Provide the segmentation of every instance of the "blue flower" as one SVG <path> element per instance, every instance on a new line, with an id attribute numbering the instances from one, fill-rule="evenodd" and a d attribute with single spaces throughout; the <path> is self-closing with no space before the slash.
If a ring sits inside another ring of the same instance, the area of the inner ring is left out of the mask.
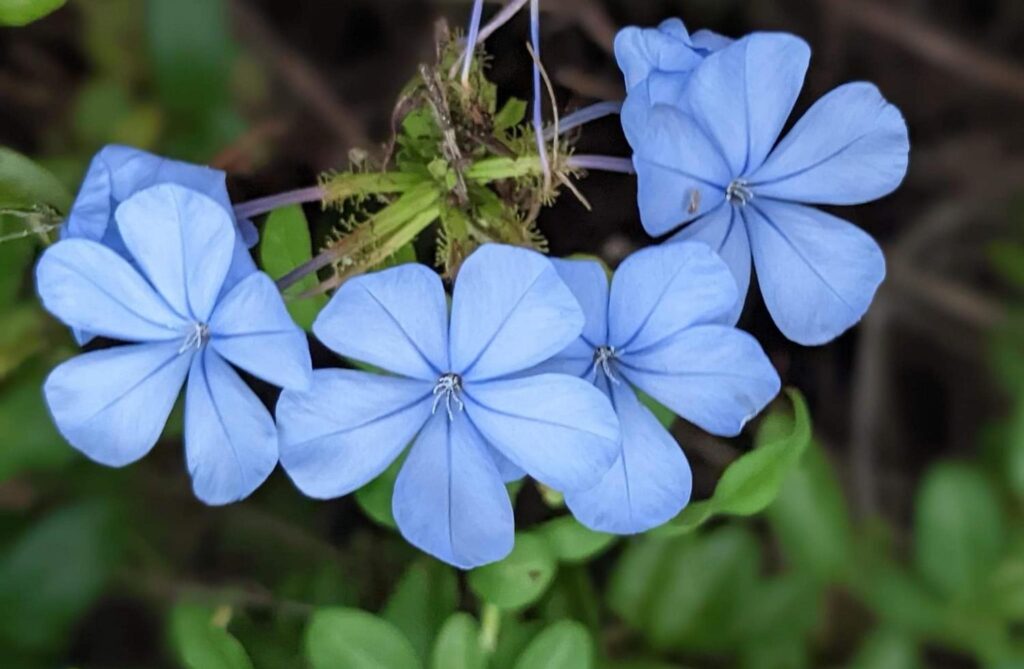
<path id="1" fill-rule="evenodd" d="M 679 104 L 650 104 L 642 90 L 628 97 L 623 110 L 623 125 L 632 148 L 639 182 L 638 202 L 643 225 L 651 235 L 661 235 L 688 223 L 673 239 L 706 241 L 729 263 L 741 291 L 733 316 L 738 317 L 750 283 L 752 255 L 764 300 L 778 327 L 790 340 L 807 345 L 826 343 L 860 320 L 886 273 L 882 252 L 871 237 L 850 223 L 806 204 L 851 205 L 886 196 L 901 183 L 907 168 L 909 146 L 907 128 L 902 116 L 870 83 L 853 83 L 838 87 L 815 103 L 784 139 L 775 144 L 802 87 L 810 53 L 805 42 L 787 34 L 755 33 L 711 54 L 687 78 Z"/>
<path id="2" fill-rule="evenodd" d="M 642 532 L 673 518 L 689 502 L 692 472 L 677 442 L 637 397 L 638 388 L 683 418 L 716 435 L 734 436 L 779 393 L 780 379 L 755 338 L 726 323 L 736 298 L 736 286 L 727 266 L 703 243 L 679 243 L 647 248 L 628 257 L 616 271 L 610 287 L 603 267 L 595 261 L 554 260 L 558 273 L 576 296 L 586 315 L 586 324 L 580 337 L 539 369 L 564 373 L 590 380 L 610 398 L 621 424 L 622 454 L 596 487 L 565 494 L 569 508 L 583 524 L 595 530 L 623 534 Z"/>
<path id="3" fill-rule="evenodd" d="M 141 190 L 163 183 L 177 184 L 211 197 L 234 220 L 232 208 L 226 187 L 226 177 L 224 172 L 206 167 L 172 160 L 126 146 L 108 145 L 99 151 L 93 158 L 62 231 L 62 239 L 87 239 L 99 242 L 109 247 L 126 259 L 131 259 L 114 220 L 114 214 L 119 204 Z M 257 244 L 258 236 L 255 226 L 248 220 L 237 221 L 238 234 L 233 258 L 225 283 L 225 290 L 229 290 L 243 277 L 257 270 L 247 249 Z M 86 343 L 93 334 L 75 330 L 75 335 L 80 345 Z"/>
<path id="4" fill-rule="evenodd" d="M 188 385 L 185 403 L 185 450 L 196 496 L 208 504 L 222 504 L 245 498 L 265 480 L 278 461 L 277 432 L 272 416 L 230 365 L 235 365 L 274 385 L 305 388 L 312 373 L 306 337 L 292 322 L 273 281 L 261 272 L 251 272 L 224 295 L 222 289 L 236 246 L 235 226 L 223 206 L 203 194 L 167 183 L 146 189 L 125 200 L 115 212 L 118 235 L 132 263 L 101 243 L 85 239 L 65 239 L 45 251 L 36 269 L 38 291 L 45 307 L 69 326 L 131 344 L 82 354 L 57 367 L 45 381 L 44 394 L 59 431 L 73 446 L 100 464 L 122 466 L 142 458 L 157 441 L 187 375 Z"/>
<path id="5" fill-rule="evenodd" d="M 608 400 L 588 382 L 562 374 L 522 375 L 578 338 L 585 320 L 579 306 L 549 260 L 535 252 L 507 246 L 484 245 L 464 262 L 453 293 L 450 322 L 445 292 L 438 276 L 423 265 L 409 264 L 347 280 L 320 314 L 313 328 L 316 335 L 336 352 L 395 373 L 387 376 L 343 369 L 317 370 L 309 392 L 284 391 L 278 405 L 282 465 L 305 495 L 328 499 L 351 493 L 378 475 L 414 441 L 396 481 L 392 505 L 396 524 L 409 542 L 456 567 L 467 568 L 499 560 L 511 551 L 514 537 L 513 511 L 504 483 L 528 475 L 559 491 L 580 490 L 595 485 L 618 457 L 618 425 Z"/>

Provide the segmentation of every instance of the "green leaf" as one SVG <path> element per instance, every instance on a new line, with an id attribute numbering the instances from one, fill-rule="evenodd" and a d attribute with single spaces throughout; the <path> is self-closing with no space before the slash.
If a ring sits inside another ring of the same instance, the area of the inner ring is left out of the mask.
<path id="1" fill-rule="evenodd" d="M 479 642 L 479 626 L 476 620 L 468 614 L 459 612 L 452 615 L 444 624 L 438 636 L 431 655 L 431 669 L 487 669 L 487 658 Z"/>
<path id="2" fill-rule="evenodd" d="M 902 632 L 884 628 L 880 628 L 869 635 L 849 665 L 851 669 L 917 669 L 920 665 L 918 658 L 917 644 L 911 637 Z"/>
<path id="3" fill-rule="evenodd" d="M 10 382 L 0 386 L 0 435 L 5 435 L 0 453 L 0 483 L 24 472 L 59 468 L 75 459 L 77 453 L 64 442 L 54 427 L 49 413 L 43 401 L 42 386 L 49 370 L 28 365 L 26 369 L 18 373 Z"/>
<path id="4" fill-rule="evenodd" d="M 537 530 L 538 535 L 545 540 L 556 559 L 563 562 L 576 563 L 585 561 L 601 552 L 611 545 L 617 539 L 615 535 L 593 531 L 583 526 L 571 516 L 566 515 L 549 521 L 540 526 Z"/>
<path id="5" fill-rule="evenodd" d="M 369 613 L 356 609 L 338 608 L 318 609 L 312 616 L 307 630 L 305 646 L 306 657 L 314 669 L 415 669 L 422 666 L 409 642 L 394 625 Z"/>
<path id="6" fill-rule="evenodd" d="M 980 472 L 967 465 L 945 463 L 933 466 L 919 488 L 915 504 L 915 563 L 921 577 L 938 592 L 951 597 L 968 596 L 976 592 L 999 560 L 1006 538 L 1005 518 L 992 485 Z"/>
<path id="7" fill-rule="evenodd" d="M 0 208 L 30 210 L 40 204 L 52 207 L 60 212 L 67 212 L 72 202 L 72 196 L 58 179 L 50 172 L 25 156 L 5 147 L 0 147 Z"/>
<path id="8" fill-rule="evenodd" d="M 61 648 L 67 641 L 70 628 L 102 592 L 118 561 L 121 534 L 108 508 L 98 504 L 85 504 L 56 511 L 25 531 L 0 557 L 0 637 L 7 646 L 29 650 Z"/>
<path id="9" fill-rule="evenodd" d="M 594 665 L 593 643 L 586 628 L 578 622 L 570 621 L 560 621 L 543 630 L 527 647 L 516 663 L 515 669 L 591 669 Z"/>
<path id="10" fill-rule="evenodd" d="M 62 7 L 68 0 L 0 0 L 0 25 L 13 26 L 23 26 L 44 17 Z"/>
<path id="11" fill-rule="evenodd" d="M 34 305 L 24 305 L 13 308 L 3 315 L 4 326 L 0 331 L 0 381 L 2 381 L 25 361 L 41 350 L 47 344 L 42 332 L 46 316 Z"/>
<path id="12" fill-rule="evenodd" d="M 447 617 L 456 611 L 458 596 L 458 583 L 454 572 L 449 566 L 432 559 L 424 558 L 413 562 L 402 576 L 382 613 L 382 617 L 393 624 L 404 633 L 421 658 L 426 659 L 435 636 Z"/>
<path id="13" fill-rule="evenodd" d="M 493 122 L 494 128 L 496 132 L 501 132 L 509 130 L 518 125 L 524 120 L 528 107 L 528 103 L 524 100 L 513 97 L 512 96 L 495 116 Z"/>
<path id="14" fill-rule="evenodd" d="M 990 245 L 989 250 L 990 261 L 994 269 L 1008 281 L 1019 288 L 1024 288 L 1024 245 L 1003 241 L 999 241 Z"/>
<path id="15" fill-rule="evenodd" d="M 536 535 L 525 533 L 517 533 L 515 546 L 509 556 L 498 562 L 475 569 L 469 573 L 468 582 L 474 593 L 484 601 L 506 610 L 523 608 L 538 600 L 548 588 L 555 574 L 557 563 L 546 541 Z"/>
<path id="16" fill-rule="evenodd" d="M 519 657 L 529 644 L 543 630 L 543 623 L 538 620 L 522 620 L 520 616 L 514 613 L 508 613 L 501 616 L 500 633 L 497 640 L 497 646 L 490 658 L 489 669 L 513 669 L 515 664 Z"/>
<path id="17" fill-rule="evenodd" d="M 592 581 L 586 564 L 572 565 L 568 564 L 559 568 L 554 582 L 538 606 L 540 613 L 545 620 L 571 619 L 579 621 L 596 633 L 600 633 L 601 615 L 600 599 Z"/>
<path id="18" fill-rule="evenodd" d="M 717 514 L 748 516 L 761 512 L 776 499 L 784 481 L 796 467 L 811 441 L 811 423 L 807 406 L 800 392 L 795 389 L 786 389 L 794 408 L 794 414 L 791 419 L 779 413 L 770 414 L 765 420 L 757 438 L 757 448 L 745 454 L 730 464 L 721 477 L 711 498 L 692 503 L 675 518 L 653 533 L 668 536 L 688 533 Z"/>
<path id="19" fill-rule="evenodd" d="M 397 525 L 394 519 L 392 511 L 392 500 L 395 483 L 405 457 L 405 453 L 393 462 L 384 472 L 364 486 L 356 491 L 355 498 L 360 507 L 372 520 L 385 527 L 392 529 L 397 529 Z"/>
<path id="20" fill-rule="evenodd" d="M 675 421 L 676 415 L 669 409 L 641 390 L 636 389 L 636 393 L 642 404 L 648 408 L 666 429 L 670 429 Z"/>
<path id="21" fill-rule="evenodd" d="M 1004 469 L 1010 488 L 1020 499 L 1024 499 L 1024 396 L 1018 402 L 1007 432 L 1008 443 L 1006 447 L 1005 463 Z"/>
<path id="22" fill-rule="evenodd" d="M 175 606 L 171 613 L 170 622 L 170 637 L 179 661 L 184 669 L 252 669 L 253 665 L 241 643 L 222 627 L 215 623 L 215 610 L 208 607 L 185 603 Z"/>
<path id="23" fill-rule="evenodd" d="M 263 269 L 274 279 L 278 279 L 312 258 L 312 245 L 308 222 L 300 205 L 293 205 L 272 211 L 267 220 L 261 235 L 260 248 L 260 256 Z M 287 300 L 286 304 L 289 312 L 298 325 L 307 331 L 311 330 L 314 320 L 327 301 L 327 297 L 323 295 L 300 300 Z M 318 284 L 315 275 L 309 275 L 301 280 L 292 290 L 297 293 L 313 288 Z"/>
<path id="24" fill-rule="evenodd" d="M 26 269 L 33 258 L 36 242 L 30 238 L 24 238 L 0 243 L 0 277 L 0 314 L 8 308 L 15 302 L 24 281 Z M 5 217 L 0 214 L 0 234 L 6 228 L 2 225 Z"/>

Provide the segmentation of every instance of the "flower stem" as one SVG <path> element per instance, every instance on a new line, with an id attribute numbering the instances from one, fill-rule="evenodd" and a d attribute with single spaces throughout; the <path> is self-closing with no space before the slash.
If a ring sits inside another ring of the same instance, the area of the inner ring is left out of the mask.
<path id="1" fill-rule="evenodd" d="M 559 123 L 558 134 L 562 135 L 575 128 L 607 116 L 620 113 L 623 103 L 619 101 L 604 101 L 580 109 L 562 118 Z M 553 125 L 545 129 L 544 137 L 547 141 L 555 138 L 555 129 Z"/>
<path id="2" fill-rule="evenodd" d="M 539 0 L 531 0 L 530 7 L 530 35 L 533 51 L 533 123 L 535 132 L 537 149 L 544 176 L 545 191 L 550 190 L 551 178 L 551 170 L 548 160 L 546 143 L 544 132 L 542 112 L 543 100 L 541 96 L 541 59 L 539 25 Z"/>
<path id="3" fill-rule="evenodd" d="M 484 605 L 481 614 L 481 628 L 479 638 L 480 647 L 489 655 L 496 651 L 501 622 L 501 612 L 499 608 L 493 604 L 488 603 Z"/>
<path id="4" fill-rule="evenodd" d="M 318 201 L 324 199 L 324 189 L 319 186 L 314 186 L 281 193 L 237 204 L 234 209 L 236 218 L 245 219 L 269 212 L 275 209 L 294 204 Z"/>
<path id="5" fill-rule="evenodd" d="M 617 157 L 600 155 L 579 154 L 568 157 L 566 165 L 571 168 L 603 171 L 627 174 L 636 174 L 635 168 L 630 158 Z"/>
<path id="6" fill-rule="evenodd" d="M 464 88 L 468 88 L 469 84 L 469 77 L 479 33 L 483 7 L 483 0 L 474 0 L 466 43 L 466 47 L 463 56 L 463 63 L 461 77 L 461 82 Z"/>

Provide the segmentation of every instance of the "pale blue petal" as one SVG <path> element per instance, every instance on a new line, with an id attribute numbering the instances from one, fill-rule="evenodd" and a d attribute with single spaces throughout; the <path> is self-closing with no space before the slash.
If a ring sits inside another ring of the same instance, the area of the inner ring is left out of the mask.
<path id="1" fill-rule="evenodd" d="M 898 109 L 886 101 L 873 84 L 860 82 L 843 85 L 816 102 L 773 152 L 765 164 L 750 177 L 751 184 L 758 195 L 799 202 L 842 205 L 857 204 L 877 199 L 895 190 L 903 180 L 908 166 L 909 142 L 907 125 Z"/>
<path id="2" fill-rule="evenodd" d="M 721 325 L 701 325 L 683 331 L 655 347 L 620 357 L 617 368 L 626 379 L 680 416 L 713 434 L 724 436 L 734 436 L 740 433 L 745 423 L 756 415 L 777 395 L 780 388 L 780 379 L 758 342 L 745 332 Z"/>
<path id="3" fill-rule="evenodd" d="M 249 219 L 236 219 L 236 223 L 239 235 L 242 242 L 247 249 L 253 248 L 259 241 L 259 233 L 255 224 Z"/>
<path id="4" fill-rule="evenodd" d="M 622 429 L 622 453 L 598 485 L 585 491 L 568 493 L 565 497 L 567 506 L 581 523 L 593 530 L 619 534 L 631 534 L 645 531 L 662 524 L 677 515 L 689 502 L 692 485 L 691 471 L 686 458 L 676 441 L 651 412 L 641 404 L 632 388 L 626 383 L 612 384 L 612 401 Z"/>
<path id="5" fill-rule="evenodd" d="M 297 327 L 288 312 L 273 280 L 263 272 L 254 272 L 245 278 L 217 304 L 209 323 L 211 346 L 229 362 L 276 386 L 301 390 L 308 387 L 312 373 L 309 349 L 305 333 Z"/>
<path id="6" fill-rule="evenodd" d="M 561 374 L 567 374 L 575 377 L 593 379 L 595 370 L 594 363 L 596 347 L 579 337 L 563 350 L 551 358 L 523 373 L 525 376 L 548 373 Z"/>
<path id="7" fill-rule="evenodd" d="M 729 267 L 737 286 L 737 299 L 731 311 L 718 322 L 731 325 L 737 322 L 743 309 L 750 285 L 752 260 L 749 240 L 741 210 L 725 201 L 718 208 L 686 226 L 670 239 L 668 243 L 681 242 L 701 242 L 710 246 Z"/>
<path id="8" fill-rule="evenodd" d="M 393 515 L 402 534 L 409 542 L 437 558 L 462 569 L 468 569 L 500 560 L 511 552 L 514 540 L 514 524 L 512 507 L 507 491 L 483 439 L 463 413 L 457 413 L 451 421 L 445 412 L 439 411 L 429 420 L 412 447 L 396 481 L 393 497 Z"/>
<path id="9" fill-rule="evenodd" d="M 748 207 L 746 212 L 754 262 L 765 303 L 777 326 L 788 339 L 804 345 L 818 345 L 830 341 L 858 322 L 870 306 L 874 295 L 885 275 L 885 259 L 876 242 L 866 233 L 846 221 L 816 209 L 795 204 L 768 200 L 760 200 Z"/>
<path id="10" fill-rule="evenodd" d="M 554 258 L 551 260 L 559 276 L 570 290 L 582 309 L 585 321 L 581 337 L 594 347 L 606 343 L 608 335 L 608 312 L 609 284 L 607 272 L 600 262 L 589 260 L 566 260 Z"/>
<path id="11" fill-rule="evenodd" d="M 731 45 L 735 40 L 710 30 L 703 29 L 694 33 L 691 37 L 693 46 L 708 53 L 718 51 Z"/>
<path id="12" fill-rule="evenodd" d="M 627 91 L 646 82 L 653 73 L 665 73 L 674 75 L 681 83 L 685 83 L 685 75 L 702 62 L 703 58 L 693 47 L 682 21 L 678 19 L 668 19 L 656 29 L 631 26 L 620 30 L 615 39 L 614 50 L 617 62 L 624 75 Z"/>
<path id="13" fill-rule="evenodd" d="M 792 35 L 781 33 L 754 33 L 707 57 L 691 76 L 686 95 L 688 106 L 699 123 L 713 139 L 729 166 L 732 176 L 738 177 L 761 166 L 777 139 L 801 90 L 810 55 L 810 49 L 804 41 Z"/>
<path id="14" fill-rule="evenodd" d="M 450 334 L 451 371 L 461 374 L 466 380 L 484 380 L 530 368 L 559 352 L 580 335 L 585 321 L 581 308 L 548 259 L 536 252 L 518 247 L 488 244 L 479 248 L 462 265 L 454 290 Z"/>
<path id="15" fill-rule="evenodd" d="M 134 462 L 148 453 L 158 439 L 187 374 L 192 356 L 179 354 L 179 343 L 169 343 L 123 346 L 82 354 L 58 366 L 49 376 L 44 385 L 45 398 L 58 430 L 70 444 L 90 458 L 105 465 L 118 467 Z"/>
<path id="16" fill-rule="evenodd" d="M 262 484 L 274 469 L 278 460 L 278 443 L 277 430 L 271 415 L 255 394 L 238 375 L 216 352 L 207 348 L 194 357 L 189 377 L 185 406 L 185 443 L 186 459 L 195 495 L 206 504 L 221 505 L 241 500 L 248 496 Z"/>
<path id="17" fill-rule="evenodd" d="M 331 349 L 341 354 L 399 374 L 416 378 L 435 380 L 449 369 L 447 350 L 447 302 L 442 283 L 437 274 L 421 264 L 405 264 L 386 270 L 353 278 L 345 282 L 318 316 L 312 328 L 316 336 Z"/>
<path id="18" fill-rule="evenodd" d="M 121 235 L 134 260 L 156 289 L 177 312 L 198 322 L 207 323 L 233 257 L 236 235 L 232 220 L 222 207 L 209 197 L 173 184 L 161 184 L 136 193 L 120 205 L 115 214 Z"/>
<path id="19" fill-rule="evenodd" d="M 695 324 L 716 322 L 731 312 L 737 300 L 736 284 L 729 269 L 707 244 L 693 242 L 678 242 L 645 248 L 630 255 L 617 269 L 612 282 L 609 311 L 609 342 L 620 353 L 648 348 Z"/>
<path id="20" fill-rule="evenodd" d="M 507 458 L 499 451 L 488 444 L 488 452 L 497 469 L 502 480 L 507 483 L 519 480 L 526 476 L 526 472 L 520 468 Z"/>
<path id="21" fill-rule="evenodd" d="M 674 108 L 664 105 L 648 107 L 631 95 L 623 107 L 622 124 L 634 152 L 633 160 L 638 180 L 638 202 L 643 228 L 653 236 L 659 236 L 714 209 L 725 200 L 725 189 L 734 176 L 715 145 L 693 118 Z"/>
<path id="22" fill-rule="evenodd" d="M 463 395 L 467 414 L 489 443 L 520 468 L 542 483 L 562 492 L 585 489 L 595 485 L 608 470 L 619 453 L 617 420 L 607 397 L 592 385 L 582 379 L 560 374 L 542 374 L 534 376 L 466 384 Z"/>
<path id="23" fill-rule="evenodd" d="M 98 243 L 82 239 L 69 239 L 55 244 L 45 251 L 36 268 L 37 289 L 44 307 L 69 326 L 117 339 L 132 341 L 157 341 L 184 338 L 187 322 L 170 308 L 145 280 L 119 255 Z"/>
<path id="24" fill-rule="evenodd" d="M 315 371 L 309 391 L 284 390 L 279 400 L 276 410 L 279 429 L 281 463 L 298 488 L 306 495 L 322 499 L 339 497 L 358 489 L 383 472 L 411 441 L 431 416 L 433 384 L 420 380 L 385 376 L 352 370 L 326 369 Z"/>

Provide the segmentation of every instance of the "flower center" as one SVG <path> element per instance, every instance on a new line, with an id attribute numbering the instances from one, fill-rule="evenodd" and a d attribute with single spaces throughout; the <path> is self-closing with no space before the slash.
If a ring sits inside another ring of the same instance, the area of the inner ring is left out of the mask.
<path id="1" fill-rule="evenodd" d="M 734 179 L 728 186 L 726 190 L 726 196 L 728 201 L 732 204 L 738 206 L 744 206 L 750 202 L 754 197 L 754 193 L 746 180 L 740 179 Z"/>
<path id="2" fill-rule="evenodd" d="M 460 397 L 462 389 L 462 379 L 458 374 L 452 373 L 444 373 L 438 380 L 433 389 L 434 400 L 433 402 L 432 413 L 435 413 L 443 400 L 449 419 L 453 419 L 453 403 L 460 412 L 465 407 Z"/>
<path id="3" fill-rule="evenodd" d="M 193 349 L 198 350 L 202 349 L 209 339 L 210 336 L 209 327 L 206 323 L 194 323 L 188 331 L 179 350 L 179 354 L 183 354 Z"/>
<path id="4" fill-rule="evenodd" d="M 618 356 L 614 346 L 607 345 L 603 345 L 596 348 L 593 357 L 593 366 L 592 373 L 596 380 L 598 373 L 603 372 L 606 377 L 613 383 L 618 384 L 619 382 L 613 371 L 612 364 L 613 360 Z"/>

